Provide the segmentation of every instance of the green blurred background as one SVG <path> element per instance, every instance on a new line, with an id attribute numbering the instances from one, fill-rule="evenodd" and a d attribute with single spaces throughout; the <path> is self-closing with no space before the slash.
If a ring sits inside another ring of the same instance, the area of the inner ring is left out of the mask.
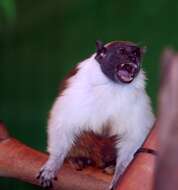
<path id="1" fill-rule="evenodd" d="M 48 112 L 58 91 L 59 83 L 70 69 L 74 65 L 92 54 L 95 50 L 95 40 L 99 39 L 108 42 L 114 40 L 130 40 L 139 43 L 148 49 L 143 62 L 143 66 L 147 74 L 148 78 L 147 90 L 153 101 L 154 108 L 156 108 L 156 99 L 158 87 L 159 73 L 159 57 L 160 53 L 165 46 L 170 45 L 174 47 L 178 47 L 178 1 L 174 0 L 139 0 L 135 1 L 131 0 L 107 0 L 24 0 L 0 0 L 0 119 L 4 120 L 8 127 L 11 134 L 28 145 L 39 150 L 45 151 L 46 143 L 46 123 Z M 18 190 L 22 189 L 31 190 L 40 188 L 11 179 L 0 178 L 0 189 L 5 190 L 13 189 Z"/>

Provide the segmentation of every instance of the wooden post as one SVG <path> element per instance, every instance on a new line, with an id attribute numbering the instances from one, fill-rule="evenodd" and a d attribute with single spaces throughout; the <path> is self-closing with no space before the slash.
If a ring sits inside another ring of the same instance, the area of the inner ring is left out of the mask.
<path id="1" fill-rule="evenodd" d="M 161 83 L 159 97 L 159 116 L 158 114 L 159 128 L 158 132 L 159 134 L 159 142 L 160 146 L 156 172 L 155 186 L 155 190 L 178 190 L 178 53 L 176 53 L 172 50 L 168 49 L 163 54 L 161 63 L 162 73 Z"/>

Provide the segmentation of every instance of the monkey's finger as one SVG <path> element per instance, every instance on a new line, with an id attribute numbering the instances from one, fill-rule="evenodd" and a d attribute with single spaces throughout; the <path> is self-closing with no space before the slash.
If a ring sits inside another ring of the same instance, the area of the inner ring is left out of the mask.
<path id="1" fill-rule="evenodd" d="M 36 175 L 36 179 L 39 179 L 40 178 L 43 171 L 42 170 Z"/>

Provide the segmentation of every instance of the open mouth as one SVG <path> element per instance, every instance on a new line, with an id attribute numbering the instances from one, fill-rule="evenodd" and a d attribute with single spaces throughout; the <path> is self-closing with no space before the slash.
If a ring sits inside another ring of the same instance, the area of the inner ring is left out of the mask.
<path id="1" fill-rule="evenodd" d="M 120 65 L 116 68 L 116 74 L 117 72 L 116 76 L 119 80 L 125 83 L 128 83 L 132 82 L 138 72 L 139 68 L 138 64 L 132 63 L 128 63 L 124 64 L 124 63 Z"/>

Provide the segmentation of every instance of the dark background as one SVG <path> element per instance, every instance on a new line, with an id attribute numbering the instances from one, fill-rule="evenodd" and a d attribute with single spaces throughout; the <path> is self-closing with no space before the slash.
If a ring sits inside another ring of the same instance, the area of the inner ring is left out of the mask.
<path id="1" fill-rule="evenodd" d="M 135 1 L 131 0 L 102 0 L 18 0 L 0 0 L 0 119 L 4 120 L 8 127 L 11 134 L 28 145 L 39 150 L 45 151 L 46 143 L 46 124 L 48 112 L 58 91 L 59 83 L 70 69 L 77 63 L 91 55 L 95 50 L 95 41 L 98 39 L 108 42 L 114 40 L 131 40 L 143 46 L 147 46 L 147 52 L 143 62 L 143 66 L 148 76 L 147 90 L 153 101 L 154 108 L 156 108 L 156 101 L 159 79 L 159 59 L 160 53 L 165 46 L 170 45 L 174 47 L 178 47 L 178 1 L 174 0 L 139 0 Z M 0 189 L 5 190 L 13 189 L 18 190 L 22 189 L 29 190 L 40 188 L 11 179 L 0 178 Z"/>

